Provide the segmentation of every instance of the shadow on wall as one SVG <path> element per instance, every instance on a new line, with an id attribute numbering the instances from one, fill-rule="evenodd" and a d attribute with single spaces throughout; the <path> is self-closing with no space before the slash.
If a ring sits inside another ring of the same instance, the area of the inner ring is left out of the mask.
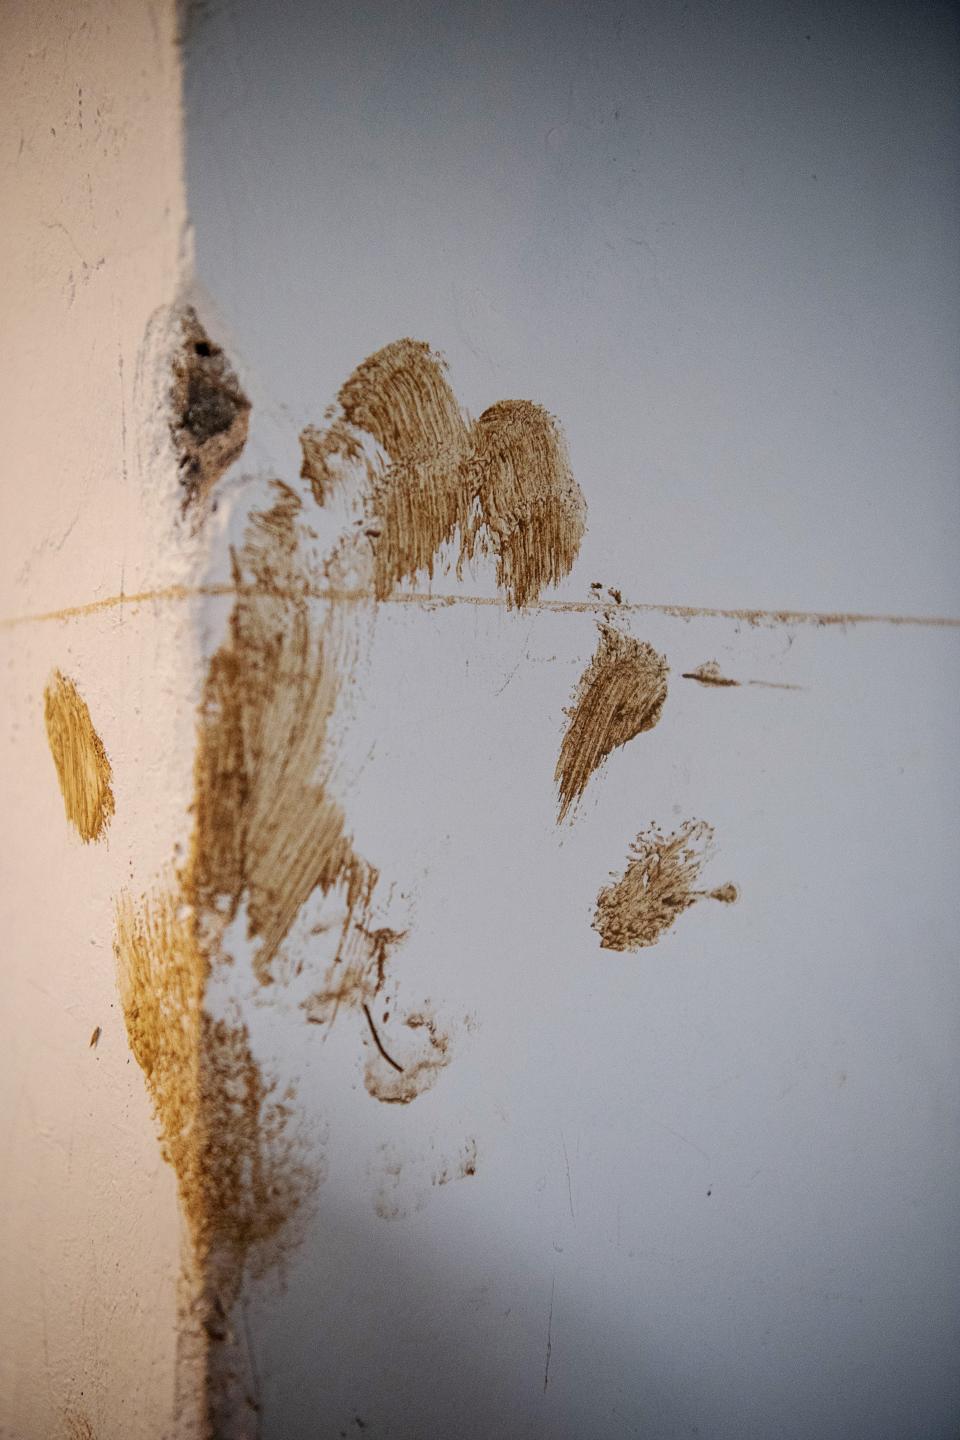
<path id="1" fill-rule="evenodd" d="M 250 1303 L 246 1316 L 254 1369 L 261 1378 L 261 1440 L 351 1440 L 362 1435 L 365 1440 L 516 1440 L 527 1435 L 562 1440 L 638 1435 L 658 1438 L 722 1433 L 700 1417 L 711 1412 L 701 1381 L 667 1352 L 653 1320 L 601 1311 L 595 1298 L 578 1293 L 578 1260 L 556 1247 L 547 1248 L 541 1264 L 532 1263 L 529 1249 L 502 1250 L 497 1235 L 477 1233 L 465 1205 L 459 1250 L 444 1254 L 431 1247 L 430 1209 L 389 1225 L 341 1202 L 333 1209 L 326 1191 L 309 1242 L 301 1250 L 285 1291 Z M 442 1196 L 456 1206 L 464 1179 Z"/>

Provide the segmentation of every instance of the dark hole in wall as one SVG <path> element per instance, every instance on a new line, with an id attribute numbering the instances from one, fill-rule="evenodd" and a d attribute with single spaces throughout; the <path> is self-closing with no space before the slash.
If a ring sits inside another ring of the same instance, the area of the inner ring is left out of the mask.
<path id="1" fill-rule="evenodd" d="M 174 357 L 170 430 L 178 454 L 184 511 L 209 495 L 225 471 L 239 456 L 246 442 L 251 406 L 222 348 L 208 336 L 193 309 L 187 308 L 181 318 L 183 340 Z"/>

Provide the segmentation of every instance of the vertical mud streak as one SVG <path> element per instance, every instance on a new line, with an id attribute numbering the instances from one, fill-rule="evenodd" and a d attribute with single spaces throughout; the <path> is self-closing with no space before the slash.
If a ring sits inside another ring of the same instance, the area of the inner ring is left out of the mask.
<path id="1" fill-rule="evenodd" d="M 112 788 L 112 770 L 102 742 L 93 725 L 88 707 L 73 681 L 56 671 L 47 686 L 44 699 L 44 714 L 49 747 L 55 764 L 67 818 L 74 826 L 85 843 L 99 840 L 104 834 L 116 808 Z"/>
<path id="2" fill-rule="evenodd" d="M 201 912 L 231 920 L 245 897 L 249 935 L 259 941 L 253 967 L 262 984 L 271 981 L 271 965 L 303 903 L 318 886 L 326 894 L 336 885 L 344 886 L 349 914 L 369 903 L 377 872 L 354 853 L 342 810 L 325 790 L 331 762 L 327 752 L 328 730 L 343 673 L 351 658 L 336 605 L 319 621 L 308 600 L 310 577 L 298 548 L 297 523 L 302 503 L 295 493 L 275 481 L 279 497 L 270 511 L 253 515 L 246 544 L 236 562 L 236 580 L 242 591 L 231 614 L 228 639 L 212 659 L 202 703 L 195 777 L 196 813 L 191 879 L 195 903 Z"/>
<path id="3" fill-rule="evenodd" d="M 655 828 L 639 834 L 631 846 L 624 874 L 599 892 L 593 925 L 601 936 L 601 948 L 620 951 L 634 950 L 655 944 L 685 910 L 701 898 L 711 898 L 731 904 L 738 898 L 737 888 L 730 883 L 709 892 L 696 888 L 702 868 L 712 851 L 713 829 L 703 821 L 688 821 L 676 833 L 665 835 Z"/>
<path id="4" fill-rule="evenodd" d="M 667 662 L 649 644 L 635 640 L 606 624 L 601 626 L 597 650 L 578 684 L 568 716 L 569 723 L 563 739 L 555 771 L 559 800 L 558 824 L 582 796 L 593 773 L 611 752 L 657 724 L 667 696 Z"/>
<path id="5" fill-rule="evenodd" d="M 209 964 L 199 939 L 193 909 L 183 903 L 182 886 L 176 882 L 135 902 L 123 894 L 117 905 L 116 936 L 119 987 L 129 1043 L 142 1070 L 158 1124 L 164 1158 L 173 1166 L 190 1241 L 186 1274 L 189 1297 L 180 1350 L 201 1390 L 202 1435 L 212 1440 L 229 1435 L 245 1435 L 256 1388 L 231 1319 L 248 1265 L 275 1265 L 298 1239 L 296 1223 L 317 1179 L 289 1127 L 291 1091 L 278 1099 L 255 1057 L 246 1025 L 239 1019 L 214 1019 L 203 1007 Z"/>

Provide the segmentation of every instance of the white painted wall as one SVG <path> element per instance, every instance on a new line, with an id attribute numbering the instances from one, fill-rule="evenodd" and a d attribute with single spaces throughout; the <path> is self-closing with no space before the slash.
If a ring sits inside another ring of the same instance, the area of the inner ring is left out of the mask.
<path id="1" fill-rule="evenodd" d="M 455 1059 L 433 1089 L 405 1110 L 377 1105 L 362 1088 L 363 1030 L 348 1016 L 326 1039 L 302 1022 L 297 985 L 248 1008 L 261 1052 L 291 1079 L 326 1175 L 307 1236 L 284 1274 L 251 1286 L 247 1318 L 267 1436 L 486 1437 L 937 1437 L 956 1433 L 958 1392 L 956 717 L 960 630 L 877 624 L 823 627 L 633 613 L 631 630 L 667 653 L 673 681 L 661 724 L 613 758 L 574 829 L 555 830 L 552 772 L 569 694 L 595 643 L 589 615 L 382 606 L 345 726 L 339 784 L 360 849 L 397 883 L 393 914 L 411 933 L 392 964 L 402 1000 L 428 996 L 454 1026 Z M 233 489 L 233 533 L 269 475 L 297 476 L 299 428 L 316 421 L 356 362 L 391 339 L 413 334 L 446 352 L 456 393 L 474 414 L 502 396 L 539 400 L 562 419 L 591 518 L 581 560 L 562 594 L 581 600 L 596 579 L 645 604 L 958 616 L 956 18 L 939 4 L 323 4 L 229 1 L 197 19 L 187 60 L 188 176 L 200 281 L 255 402 L 245 484 Z M 654 950 L 603 954 L 588 923 L 597 891 L 638 829 L 695 815 L 715 824 L 719 848 L 709 879 L 742 887 L 737 907 L 697 906 Z M 713 657 L 731 674 L 802 688 L 704 690 L 679 675 Z M 477 1175 L 440 1187 L 431 1180 L 473 1141 Z M 492 593 L 479 567 L 459 593 Z"/>
<path id="2" fill-rule="evenodd" d="M 257 4 L 249 0 L 189 8 L 187 167 L 200 307 L 254 400 L 252 438 L 205 543 L 189 541 L 176 521 L 176 481 L 163 437 L 163 311 L 192 273 L 180 176 L 179 77 L 171 5 L 91 0 L 72 6 L 8 4 L 0 21 L 0 82 L 13 119 L 2 152 L 2 299 L 2 907 L 7 993 L 0 1037 L 0 1436 L 156 1437 L 173 1433 L 180 1236 L 174 1188 L 118 1014 L 110 940 L 116 892 L 149 886 L 187 834 L 199 657 L 219 641 L 228 602 L 108 601 L 228 574 L 226 546 L 272 475 L 297 476 L 298 438 L 360 358 L 398 335 L 422 336 L 447 353 L 457 394 L 475 414 L 498 397 L 532 397 L 561 417 L 591 526 L 565 597 L 582 600 L 595 579 L 624 591 L 632 632 L 668 654 L 672 689 L 659 726 L 613 758 L 575 826 L 556 830 L 552 772 L 571 689 L 595 643 L 588 613 L 382 606 L 340 726 L 338 786 L 360 849 L 396 884 L 390 917 L 411 931 L 391 967 L 402 1004 L 430 998 L 453 1032 L 453 1060 L 434 1088 L 405 1109 L 377 1105 L 362 1088 L 363 1030 L 347 1015 L 325 1042 L 297 1008 L 313 977 L 242 999 L 260 1056 L 297 1085 L 298 1116 L 324 1176 L 303 1240 L 285 1267 L 249 1285 L 245 1312 L 264 1440 L 362 1433 L 377 1437 L 884 1437 L 954 1435 L 958 1419 L 956 761 L 960 631 L 952 626 L 749 624 L 663 612 L 674 605 L 958 616 L 956 30 L 946 6 L 832 5 Z M 737 907 L 696 906 L 656 948 L 628 956 L 600 952 L 589 921 L 597 890 L 639 829 L 696 815 L 718 832 L 710 880 L 740 885 Z M 84 847 L 66 824 L 42 725 L 42 687 L 57 666 L 80 685 L 113 764 L 118 809 L 105 844 Z M 679 676 L 712 657 L 730 674 L 802 687 L 708 691 Z M 493 593 L 482 567 L 437 586 L 463 596 Z M 434 1184 L 474 1144 L 476 1175 Z"/>
<path id="3" fill-rule="evenodd" d="M 4 988 L 0 1036 L 0 1430 L 6 1440 L 49 1440 L 61 1436 L 153 1440 L 173 1433 L 180 1229 L 172 1171 L 161 1160 L 141 1074 L 129 1054 L 114 982 L 113 905 L 120 887 L 143 888 L 184 834 L 193 743 L 194 624 L 186 608 L 163 603 L 107 605 L 112 598 L 178 583 L 194 568 L 175 527 L 176 472 L 163 447 L 157 309 L 171 303 L 180 284 L 185 213 L 181 169 L 180 73 L 172 4 L 136 0 L 12 1 L 0 13 L 0 84 L 5 118 L 0 156 L 0 332 L 3 342 L 0 363 L 0 697 L 0 895 Z M 71 676 L 84 695 L 113 767 L 116 815 L 103 843 L 84 845 L 67 822 L 44 730 L 43 690 L 54 667 Z M 81 615 L 9 625 L 12 620 L 101 601 L 107 607 Z"/>

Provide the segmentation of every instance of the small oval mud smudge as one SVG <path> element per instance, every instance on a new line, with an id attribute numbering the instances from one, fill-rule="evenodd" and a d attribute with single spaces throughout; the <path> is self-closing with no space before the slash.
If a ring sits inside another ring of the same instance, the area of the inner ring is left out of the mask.
<path id="1" fill-rule="evenodd" d="M 75 827 L 85 843 L 98 840 L 102 837 L 115 811 L 111 766 L 102 742 L 93 725 L 88 707 L 73 681 L 56 671 L 45 690 L 45 722 L 49 745 L 56 768 L 67 818 Z"/>
<path id="2" fill-rule="evenodd" d="M 600 766 L 611 752 L 657 724 L 666 699 L 668 666 L 665 658 L 646 642 L 640 642 L 607 624 L 601 624 L 597 650 L 579 682 L 571 708 L 566 712 L 569 720 L 554 774 L 559 794 L 558 824 L 581 798 L 594 771 Z"/>

